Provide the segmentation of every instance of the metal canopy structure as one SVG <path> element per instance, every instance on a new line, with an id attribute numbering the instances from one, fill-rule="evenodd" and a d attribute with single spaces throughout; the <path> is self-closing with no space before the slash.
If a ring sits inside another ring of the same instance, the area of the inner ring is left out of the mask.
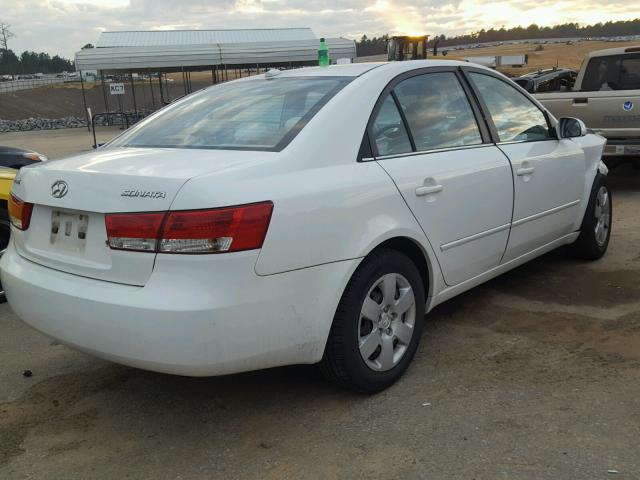
<path id="1" fill-rule="evenodd" d="M 100 70 L 109 73 L 120 70 L 140 72 L 147 71 L 176 71 L 186 68 L 203 67 L 198 70 L 209 69 L 214 66 L 229 66 L 235 68 L 240 65 L 281 66 L 292 66 L 305 65 L 317 61 L 318 40 L 305 40 L 264 42 L 200 44 L 106 47 L 82 50 L 75 55 L 76 69 L 81 70 Z M 356 58 L 355 41 L 342 38 L 328 38 L 327 43 L 332 59 L 343 58 Z"/>
<path id="2" fill-rule="evenodd" d="M 108 31 L 101 34 L 96 44 L 96 48 L 121 47 L 139 47 L 181 45 L 195 45 L 225 43 L 247 43 L 307 40 L 316 40 L 316 36 L 310 28 L 284 28 L 274 29 L 230 29 L 208 30 L 169 30 L 147 31 Z"/>

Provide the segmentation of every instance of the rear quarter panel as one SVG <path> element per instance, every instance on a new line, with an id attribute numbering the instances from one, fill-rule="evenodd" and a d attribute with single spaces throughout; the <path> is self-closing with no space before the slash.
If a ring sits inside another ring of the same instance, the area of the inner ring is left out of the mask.
<path id="1" fill-rule="evenodd" d="M 585 178 L 582 196 L 578 216 L 574 225 L 574 231 L 579 230 L 581 226 L 590 196 L 592 187 L 596 176 L 599 172 L 606 173 L 607 169 L 602 160 L 602 155 L 606 141 L 602 136 L 594 134 L 585 135 L 587 136 L 570 139 L 581 147 L 585 153 L 585 170 L 584 174 Z"/>
<path id="2" fill-rule="evenodd" d="M 379 244 L 393 237 L 408 237 L 421 247 L 429 260 L 435 258 L 426 237 L 389 176 L 376 162 L 357 162 L 355 158 L 349 164 L 298 168 L 294 167 L 295 159 L 275 159 L 264 164 L 262 168 L 244 169 L 234 172 L 226 172 L 223 178 L 207 175 L 190 180 L 178 194 L 171 208 L 178 210 L 211 206 L 234 205 L 271 200 L 275 205 L 266 237 L 255 268 L 257 275 L 271 275 L 318 265 L 364 257 Z"/>

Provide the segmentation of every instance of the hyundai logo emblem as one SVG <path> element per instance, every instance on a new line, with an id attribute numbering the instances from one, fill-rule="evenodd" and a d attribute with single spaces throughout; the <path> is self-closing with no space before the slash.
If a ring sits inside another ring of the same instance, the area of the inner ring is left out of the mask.
<path id="1" fill-rule="evenodd" d="M 633 108 L 634 107 L 633 102 L 629 101 L 625 101 L 623 105 L 623 109 L 626 111 L 631 111 Z"/>
<path id="2" fill-rule="evenodd" d="M 59 180 L 55 182 L 54 182 L 51 187 L 51 193 L 54 198 L 61 198 L 65 196 L 67 194 L 68 190 L 68 185 L 65 181 Z"/>

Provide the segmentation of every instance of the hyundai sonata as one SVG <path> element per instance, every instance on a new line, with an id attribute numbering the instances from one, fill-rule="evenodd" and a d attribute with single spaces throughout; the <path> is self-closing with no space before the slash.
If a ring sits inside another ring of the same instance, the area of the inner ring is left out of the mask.
<path id="1" fill-rule="evenodd" d="M 1 262 L 2 282 L 12 309 L 28 324 L 65 344 L 106 359 L 144 369 L 190 376 L 218 375 L 289 364 L 318 363 L 329 378 L 356 391 L 374 392 L 390 386 L 405 371 L 417 349 L 426 312 L 453 296 L 564 244 L 580 257 L 597 260 L 606 252 L 611 228 L 611 200 L 601 156 L 605 139 L 588 132 L 579 119 L 556 119 L 526 92 L 499 73 L 470 64 L 450 61 L 414 61 L 383 64 L 362 64 L 277 71 L 204 89 L 164 108 L 94 152 L 21 170 L 10 199 L 12 241 Z"/>

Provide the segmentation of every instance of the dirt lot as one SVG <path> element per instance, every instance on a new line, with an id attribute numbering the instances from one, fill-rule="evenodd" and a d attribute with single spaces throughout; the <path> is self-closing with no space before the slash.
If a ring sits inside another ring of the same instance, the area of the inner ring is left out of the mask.
<path id="1" fill-rule="evenodd" d="M 45 155 L 51 159 L 56 159 L 74 154 L 92 151 L 93 139 L 93 135 L 84 128 L 78 128 L 74 129 L 46 130 L 37 131 L 19 132 L 0 133 L 0 145 L 20 148 L 31 149 Z M 120 133 L 119 127 L 96 127 L 96 138 L 98 143 L 107 141 Z"/>
<path id="2" fill-rule="evenodd" d="M 21 91 L 0 94 L 0 119 L 9 120 L 23 119 L 32 117 L 51 118 L 59 118 L 69 116 L 85 117 L 82 93 L 79 83 L 61 84 Z M 134 106 L 130 82 L 125 82 L 125 95 L 119 96 L 111 96 L 107 89 L 107 106 L 103 95 L 101 83 L 92 83 L 86 82 L 85 91 L 87 105 L 94 114 L 109 111 L 134 111 Z M 160 91 L 157 78 L 152 80 L 136 81 L 134 85 L 137 110 L 146 109 L 154 110 L 161 106 Z M 165 100 L 175 99 L 185 94 L 184 84 L 180 73 L 168 75 L 168 82 L 163 85 L 163 95 Z M 212 85 L 212 79 L 210 71 L 193 73 L 191 79 L 192 91 Z M 234 79 L 234 72 L 229 71 L 229 79 Z"/>
<path id="3" fill-rule="evenodd" d="M 465 57 L 474 56 L 528 54 L 528 65 L 522 68 L 500 69 L 507 74 L 517 76 L 531 71 L 558 66 L 578 70 L 586 54 L 592 51 L 622 47 L 637 46 L 640 42 L 615 42 L 593 41 L 584 41 L 569 45 L 563 43 L 538 45 L 531 44 L 515 45 L 504 45 L 496 47 L 475 49 L 449 52 L 447 59 L 461 60 Z M 538 51 L 534 50 L 540 47 L 544 50 Z"/>
<path id="4" fill-rule="evenodd" d="M 462 60 L 466 57 L 526 54 L 528 55 L 528 65 L 520 68 L 501 68 L 500 71 L 510 76 L 519 76 L 532 71 L 558 66 L 578 70 L 586 54 L 593 51 L 612 48 L 638 46 L 640 42 L 636 41 L 632 42 L 583 41 L 568 45 L 564 43 L 541 45 L 542 50 L 536 52 L 538 45 L 530 44 L 505 45 L 493 47 L 454 51 L 450 51 L 444 57 L 440 54 L 434 58 L 429 50 L 429 59 Z M 357 59 L 358 62 L 386 61 L 387 55 L 376 55 Z"/>
<path id="5" fill-rule="evenodd" d="M 600 262 L 584 263 L 567 259 L 562 251 L 556 251 L 443 305 L 430 314 L 422 343 L 412 367 L 397 385 L 375 397 L 349 395 L 321 380 L 313 367 L 292 367 L 219 378 L 195 379 L 157 374 L 119 366 L 70 350 L 21 323 L 6 304 L 0 306 L 0 479 L 201 479 L 224 478 L 260 479 L 341 478 L 506 480 L 640 478 L 640 215 L 640 174 L 624 169 L 613 177 L 615 223 L 609 253 Z M 34 373 L 30 378 L 22 375 L 27 368 Z"/>

